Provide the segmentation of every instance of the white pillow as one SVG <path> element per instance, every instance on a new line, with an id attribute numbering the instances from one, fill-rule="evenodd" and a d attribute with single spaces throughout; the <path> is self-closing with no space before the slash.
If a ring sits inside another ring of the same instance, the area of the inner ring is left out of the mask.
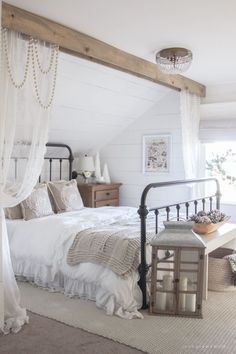
<path id="1" fill-rule="evenodd" d="M 21 203 L 21 207 L 24 220 L 31 220 L 29 219 L 37 218 L 53 214 L 53 212 L 48 193 L 47 186 L 46 184 L 42 184 L 34 188 L 30 196 Z"/>
<path id="2" fill-rule="evenodd" d="M 54 200 L 57 212 L 64 212 L 69 211 L 78 210 L 84 207 L 82 199 L 78 189 L 76 180 L 73 180 L 69 181 L 58 181 L 48 182 L 48 187 L 51 194 Z"/>

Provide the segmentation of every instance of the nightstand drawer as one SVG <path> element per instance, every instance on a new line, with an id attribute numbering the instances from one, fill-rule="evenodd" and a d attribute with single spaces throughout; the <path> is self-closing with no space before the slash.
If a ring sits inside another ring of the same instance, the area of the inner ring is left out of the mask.
<path id="1" fill-rule="evenodd" d="M 95 207 L 110 206 L 118 206 L 119 204 L 119 200 L 117 199 L 109 199 L 111 200 L 107 200 L 95 201 Z"/>
<path id="2" fill-rule="evenodd" d="M 119 195 L 119 193 L 117 189 L 111 189 L 109 190 L 95 191 L 95 201 L 104 201 L 112 199 L 118 199 Z"/>

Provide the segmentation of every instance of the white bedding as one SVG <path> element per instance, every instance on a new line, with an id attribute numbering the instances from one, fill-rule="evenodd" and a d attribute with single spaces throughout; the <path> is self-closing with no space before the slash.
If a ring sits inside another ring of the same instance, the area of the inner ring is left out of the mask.
<path id="1" fill-rule="evenodd" d="M 137 311 L 141 307 L 142 297 L 141 292 L 137 283 L 139 277 L 138 272 L 134 272 L 128 277 L 124 279 L 118 276 L 110 270 L 98 265 L 90 263 L 85 263 L 72 267 L 67 264 L 66 260 L 67 252 L 73 240 L 76 233 L 84 229 L 97 226 L 96 227 L 100 228 L 105 225 L 116 223 L 120 225 L 132 224 L 136 223 L 139 228 L 139 219 L 136 208 L 124 207 L 104 207 L 94 209 L 88 208 L 84 208 L 78 211 L 63 213 L 27 221 L 21 220 L 7 220 L 7 224 L 13 267 L 15 274 L 35 283 L 37 285 L 56 291 L 61 291 L 68 295 L 83 297 L 96 301 L 96 305 L 101 308 L 105 309 L 107 314 L 115 314 L 121 317 L 129 319 L 134 318 L 142 318 L 141 313 Z"/>

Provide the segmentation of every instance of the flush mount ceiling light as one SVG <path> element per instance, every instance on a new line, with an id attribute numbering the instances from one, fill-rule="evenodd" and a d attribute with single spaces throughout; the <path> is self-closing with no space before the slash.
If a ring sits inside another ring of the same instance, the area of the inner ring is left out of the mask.
<path id="1" fill-rule="evenodd" d="M 165 73 L 172 74 L 177 74 L 185 71 L 190 67 L 192 60 L 192 53 L 190 50 L 183 48 L 173 47 L 175 48 L 167 48 L 160 51 L 156 54 L 156 61 L 161 71 Z"/>

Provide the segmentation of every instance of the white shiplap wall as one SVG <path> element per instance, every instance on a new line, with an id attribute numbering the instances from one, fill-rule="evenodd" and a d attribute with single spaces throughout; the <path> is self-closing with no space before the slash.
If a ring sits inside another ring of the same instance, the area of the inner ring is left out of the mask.
<path id="1" fill-rule="evenodd" d="M 151 108 L 165 95 L 169 93 L 170 89 L 116 70 L 79 58 L 74 57 L 60 52 L 59 61 L 59 67 L 54 106 L 50 129 L 49 141 L 66 143 L 72 147 L 74 154 L 94 152 L 109 142 L 129 125 Z"/>
<path id="2" fill-rule="evenodd" d="M 180 97 L 178 92 L 172 91 L 148 111 L 128 127 L 101 151 L 102 161 L 108 163 L 112 181 L 123 183 L 121 190 L 121 205 L 139 206 L 141 193 L 144 187 L 149 183 L 180 179 L 184 179 L 184 172 L 182 155 L 180 115 Z M 170 133 L 172 137 L 171 161 L 169 173 L 158 173 L 142 174 L 142 141 L 143 135 L 154 134 L 168 134 Z M 148 206 L 164 205 L 169 202 L 178 201 L 185 199 L 185 191 L 187 194 L 187 189 L 182 187 L 176 187 L 170 191 L 163 187 L 160 191 L 151 192 L 148 202 Z"/>
<path id="3" fill-rule="evenodd" d="M 92 62 L 60 53 L 59 69 L 55 101 L 51 123 L 49 141 L 66 143 L 71 146 L 75 156 L 84 153 L 94 153 L 100 150 L 102 159 L 108 163 L 113 181 L 123 182 L 121 190 L 121 204 L 138 206 L 141 193 L 146 184 L 158 181 L 180 179 L 184 177 L 182 158 L 179 101 L 179 93 L 153 83 Z M 165 134 L 171 132 L 172 140 L 171 168 L 170 173 L 151 174 L 147 175 L 142 174 L 142 138 L 144 134 Z M 173 194 L 167 198 L 167 192 L 163 190 L 158 192 L 158 198 L 149 202 L 161 204 L 173 201 Z M 177 188 L 174 193 L 176 200 L 183 199 L 182 188 Z"/>

